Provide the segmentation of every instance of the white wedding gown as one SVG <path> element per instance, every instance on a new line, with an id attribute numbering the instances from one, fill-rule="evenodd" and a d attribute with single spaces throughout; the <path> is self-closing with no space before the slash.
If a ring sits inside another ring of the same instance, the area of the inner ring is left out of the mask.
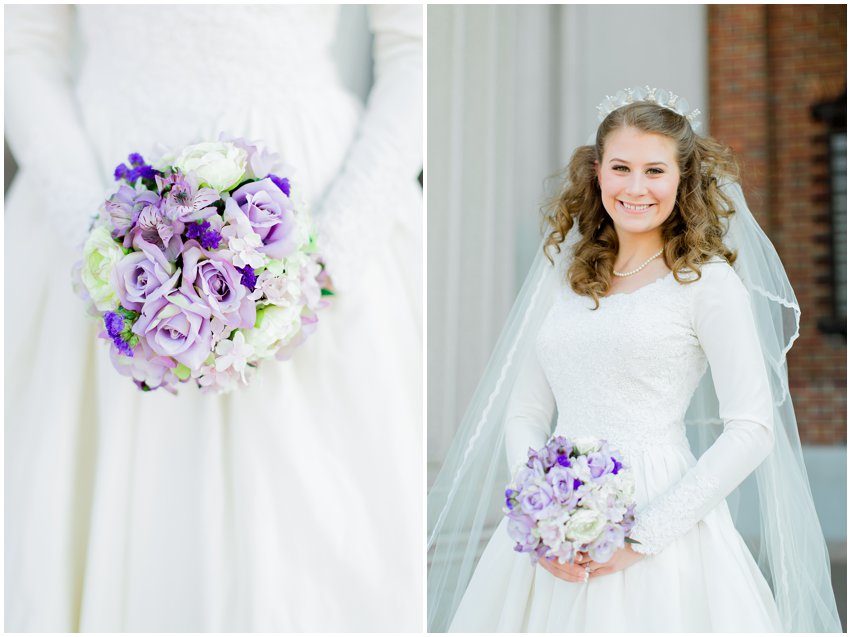
<path id="1" fill-rule="evenodd" d="M 420 631 L 422 625 L 421 276 L 422 202 L 416 178 L 422 164 L 422 7 L 412 6 L 370 8 L 374 39 L 374 82 L 366 108 L 342 86 L 329 51 L 339 11 L 333 6 L 53 6 L 6 7 L 6 136 L 20 167 L 5 207 L 5 629 L 9 631 Z M 100 327 L 72 292 L 70 270 L 91 214 L 114 185 L 111 171 L 133 151 L 154 160 L 158 143 L 174 147 L 217 138 L 220 132 L 261 142 L 295 169 L 293 183 L 312 207 L 338 296 L 320 316 L 318 330 L 288 363 L 266 362 L 249 388 L 221 397 L 203 395 L 187 383 L 176 397 L 162 391 L 143 393 L 111 367 L 107 341 L 95 338 Z"/>
<path id="2" fill-rule="evenodd" d="M 529 447 L 540 448 L 547 441 L 553 409 L 559 409 L 555 433 L 571 438 L 586 436 L 606 440 L 624 456 L 636 482 L 637 522 L 633 535 L 645 557 L 624 570 L 576 584 L 561 580 L 531 564 L 528 555 L 515 553 L 504 520 L 488 544 L 452 622 L 451 632 L 773 632 L 782 630 L 773 594 L 733 523 L 724 498 L 764 459 L 772 445 L 772 411 L 768 382 L 746 290 L 730 265 L 717 261 L 702 266 L 701 280 L 680 285 L 670 274 L 636 291 L 601 298 L 599 310 L 591 311 L 593 301 L 561 286 L 513 393 L 507 414 L 506 445 L 512 468 L 522 462 Z M 709 363 L 726 428 L 715 444 L 696 461 L 685 436 L 684 413 Z"/>

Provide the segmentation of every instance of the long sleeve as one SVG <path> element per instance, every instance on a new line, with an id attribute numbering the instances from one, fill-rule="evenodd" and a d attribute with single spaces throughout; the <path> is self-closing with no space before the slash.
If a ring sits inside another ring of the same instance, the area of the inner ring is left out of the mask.
<path id="1" fill-rule="evenodd" d="M 680 481 L 637 513 L 632 538 L 640 543 L 631 545 L 639 553 L 656 554 L 695 525 L 724 500 L 769 454 L 773 445 L 773 408 L 769 384 L 747 291 L 733 269 L 726 264 L 707 264 L 702 269 L 703 278 L 695 284 L 692 311 L 692 326 L 709 363 L 724 425 L 722 434 Z"/>
<path id="2" fill-rule="evenodd" d="M 5 8 L 5 134 L 21 173 L 38 180 L 39 190 L 51 194 L 44 197 L 38 213 L 47 215 L 51 226 L 68 246 L 74 247 L 85 238 L 89 221 L 103 198 L 105 183 L 81 123 L 70 80 L 74 18 L 73 7 L 65 5 L 14 5 Z"/>
<path id="3" fill-rule="evenodd" d="M 418 5 L 394 5 L 390 6 L 370 6 L 369 11 L 370 25 L 374 35 L 374 82 L 358 132 L 340 173 L 316 212 L 320 248 L 336 287 L 342 289 L 357 276 L 356 269 L 370 253 L 370 246 L 387 238 L 400 209 L 399 198 L 407 196 L 422 167 L 422 7 Z"/>
<path id="4" fill-rule="evenodd" d="M 555 399 L 538 360 L 536 353 L 532 347 L 522 365 L 506 409 L 505 436 L 505 443 L 508 465 L 512 472 L 527 459 L 528 448 L 538 449 L 544 446 L 551 434 L 551 423 L 555 408 Z"/>

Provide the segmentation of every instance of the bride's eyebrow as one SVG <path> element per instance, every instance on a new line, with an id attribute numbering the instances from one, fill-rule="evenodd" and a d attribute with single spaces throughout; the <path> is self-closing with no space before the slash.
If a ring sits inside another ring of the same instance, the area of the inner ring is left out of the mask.
<path id="1" fill-rule="evenodd" d="M 666 162 L 657 161 L 655 162 L 649 162 L 644 165 L 648 166 L 657 165 L 667 166 Z M 610 163 L 614 162 L 618 162 L 626 164 L 631 163 L 623 159 L 615 158 L 610 159 Z"/>

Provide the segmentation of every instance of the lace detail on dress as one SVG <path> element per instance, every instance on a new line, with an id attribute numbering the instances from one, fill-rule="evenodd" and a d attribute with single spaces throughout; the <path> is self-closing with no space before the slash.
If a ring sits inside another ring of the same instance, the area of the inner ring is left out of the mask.
<path id="1" fill-rule="evenodd" d="M 659 553 L 674 539 L 685 533 L 703 517 L 702 513 L 706 502 L 715 499 L 719 485 L 718 480 L 713 477 L 692 473 L 665 494 L 656 499 L 642 511 L 637 512 L 636 523 L 630 537 L 640 543 L 632 545 L 633 550 L 639 553 L 651 555 Z"/>
<path id="2" fill-rule="evenodd" d="M 684 416 L 691 397 L 706 369 L 706 360 L 690 322 L 691 286 L 680 284 L 670 274 L 636 291 L 603 298 L 597 311 L 591 299 L 577 295 L 567 288 L 555 302 L 540 331 L 537 342 L 537 353 L 556 400 L 558 411 L 557 432 L 568 437 L 587 436 L 604 439 L 624 453 L 646 451 L 663 444 L 688 447 L 684 424 Z"/>

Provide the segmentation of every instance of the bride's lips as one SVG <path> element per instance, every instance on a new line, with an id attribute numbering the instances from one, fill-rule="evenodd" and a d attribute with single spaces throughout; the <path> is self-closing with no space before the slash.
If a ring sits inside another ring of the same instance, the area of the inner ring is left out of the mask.
<path id="1" fill-rule="evenodd" d="M 632 209 L 626 206 L 624 202 L 620 200 L 616 200 L 621 210 L 630 215 L 641 215 L 647 212 L 652 209 L 655 204 L 654 203 L 640 204 L 630 204 L 636 206 L 640 206 L 643 208 L 639 210 Z"/>

